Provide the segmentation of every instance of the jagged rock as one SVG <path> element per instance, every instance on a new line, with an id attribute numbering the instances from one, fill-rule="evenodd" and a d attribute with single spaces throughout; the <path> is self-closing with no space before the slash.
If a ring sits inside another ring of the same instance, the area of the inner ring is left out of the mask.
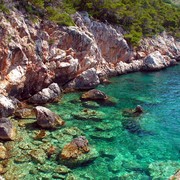
<path id="1" fill-rule="evenodd" d="M 94 160 L 98 155 L 97 151 L 94 148 L 93 150 L 89 148 L 88 141 L 85 136 L 80 136 L 72 140 L 69 144 L 65 145 L 60 155 L 60 161 L 64 164 L 68 166 L 80 165 L 80 164 Z"/>
<path id="2" fill-rule="evenodd" d="M 178 170 L 174 175 L 169 178 L 169 180 L 179 180 L 180 178 L 180 170 Z"/>
<path id="3" fill-rule="evenodd" d="M 108 98 L 106 94 L 103 92 L 99 90 L 93 89 L 85 93 L 81 96 L 81 99 L 86 100 L 106 100 Z"/>
<path id="4" fill-rule="evenodd" d="M 52 84 L 47 87 L 49 88 L 45 88 L 43 89 L 39 92 L 28 99 L 29 104 L 30 103 L 37 104 L 44 104 L 46 103 L 55 101 L 61 94 L 61 91 L 58 85 L 59 84 L 53 83 Z"/>
<path id="5" fill-rule="evenodd" d="M 87 109 L 85 109 L 79 112 L 73 112 L 72 115 L 75 119 L 82 120 L 89 120 L 100 121 L 104 119 L 106 115 L 104 115 L 106 114 L 100 111 L 98 111 Z"/>
<path id="6" fill-rule="evenodd" d="M 37 120 L 37 124 L 43 128 L 55 128 L 55 127 L 64 125 L 64 121 L 57 115 L 48 109 L 44 107 L 40 106 L 36 106 L 38 107 L 35 107 L 35 112 Z"/>
<path id="7" fill-rule="evenodd" d="M 92 69 L 89 69 L 85 71 L 74 79 L 74 80 L 69 83 L 67 87 L 70 88 L 79 89 L 83 90 L 84 89 L 90 89 L 95 88 L 99 83 L 100 85 L 100 81 L 95 69 L 94 68 L 90 68 Z"/>
<path id="8" fill-rule="evenodd" d="M 15 110 L 16 107 L 14 102 L 10 98 L 3 96 L 5 95 L 0 94 L 0 117 L 7 117 L 11 115 L 12 115 Z"/>
<path id="9" fill-rule="evenodd" d="M 65 146 L 62 151 L 61 156 L 62 159 L 66 159 L 77 158 L 79 155 L 89 152 L 90 150 L 88 146 L 88 139 L 87 141 L 86 137 L 82 136 L 78 136 L 80 137 L 73 139 L 73 141 Z"/>
<path id="10" fill-rule="evenodd" d="M 7 118 L 0 118 L 0 139 L 5 140 L 13 140 L 15 137 L 15 128 L 13 126 L 12 122 Z"/>
<path id="11" fill-rule="evenodd" d="M 14 114 L 15 118 L 20 118 L 20 119 L 24 118 L 28 118 L 29 117 L 34 116 L 32 109 L 24 108 L 16 110 Z"/>
<path id="12" fill-rule="evenodd" d="M 156 51 L 152 53 L 147 56 L 144 60 L 144 65 L 143 69 L 146 70 L 150 71 L 162 69 L 166 67 L 167 67 L 167 63 L 165 59 L 161 54 L 159 51 Z"/>
<path id="13" fill-rule="evenodd" d="M 7 149 L 2 145 L 4 144 L 0 143 L 0 160 L 2 160 L 6 158 L 7 156 Z"/>

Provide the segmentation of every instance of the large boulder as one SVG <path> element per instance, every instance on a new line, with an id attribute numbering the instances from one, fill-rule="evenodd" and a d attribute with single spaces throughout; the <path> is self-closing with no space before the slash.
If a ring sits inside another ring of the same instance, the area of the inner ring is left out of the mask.
<path id="1" fill-rule="evenodd" d="M 89 69 L 85 71 L 78 76 L 68 84 L 68 88 L 83 90 L 86 89 L 90 89 L 94 88 L 101 83 L 100 82 L 100 81 L 95 69 L 94 68 L 90 68 L 92 69 Z"/>
<path id="2" fill-rule="evenodd" d="M 35 112 L 37 120 L 37 124 L 43 128 L 55 128 L 55 127 L 64 125 L 64 121 L 57 115 L 53 112 L 46 108 L 41 106 L 37 106 L 36 108 L 35 106 Z"/>
<path id="3" fill-rule="evenodd" d="M 12 122 L 7 118 L 0 118 L 0 139 L 5 140 L 13 140 L 15 137 L 15 128 L 13 126 Z"/>
<path id="4" fill-rule="evenodd" d="M 144 60 L 144 65 L 143 70 L 151 71 L 156 70 L 162 69 L 166 67 L 167 67 L 168 64 L 167 63 L 165 59 L 161 54 L 159 51 L 157 51 L 150 53 Z"/>
<path id="5" fill-rule="evenodd" d="M 61 91 L 57 83 L 52 83 L 52 84 L 48 86 L 49 87 L 43 89 L 36 94 L 29 98 L 28 101 L 29 103 L 36 104 L 44 104 L 46 103 L 55 101 L 61 94 Z"/>
<path id="6" fill-rule="evenodd" d="M 68 166 L 80 165 L 80 164 L 94 160 L 98 155 L 97 151 L 93 149 L 90 150 L 88 143 L 88 141 L 85 136 L 80 136 L 72 140 L 69 144 L 65 145 L 60 155 L 60 161 L 64 164 Z"/>
<path id="7" fill-rule="evenodd" d="M 108 98 L 106 94 L 103 92 L 99 90 L 93 89 L 85 93 L 81 96 L 81 99 L 86 100 L 106 100 Z"/>
<path id="8" fill-rule="evenodd" d="M 15 110 L 16 106 L 13 101 L 13 100 L 1 94 L 0 95 L 0 117 L 7 117 L 13 114 Z"/>

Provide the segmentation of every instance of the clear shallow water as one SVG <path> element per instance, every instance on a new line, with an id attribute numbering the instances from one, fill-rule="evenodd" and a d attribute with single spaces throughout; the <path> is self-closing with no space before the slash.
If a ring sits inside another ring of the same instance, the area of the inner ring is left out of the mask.
<path id="1" fill-rule="evenodd" d="M 180 168 L 180 66 L 176 66 L 162 71 L 150 73 L 141 73 L 141 72 L 125 75 L 111 79 L 112 83 L 109 85 L 101 85 L 97 88 L 104 92 L 116 102 L 116 105 L 110 106 L 94 104 L 91 108 L 87 108 L 80 100 L 82 92 L 66 94 L 58 104 L 54 104 L 47 106 L 53 111 L 60 115 L 66 122 L 64 129 L 58 129 L 54 131 L 46 131 L 46 136 L 42 141 L 34 139 L 39 131 L 38 127 L 34 126 L 32 120 L 19 121 L 17 128 L 19 137 L 18 141 L 13 144 L 9 143 L 9 148 L 12 148 L 12 156 L 11 160 L 7 166 L 9 170 L 6 174 L 7 179 L 50 179 L 92 180 L 117 180 L 166 180 Z M 89 141 L 90 146 L 94 147 L 98 151 L 99 155 L 94 161 L 82 166 L 71 169 L 70 175 L 58 175 L 55 168 L 61 165 L 55 156 L 48 158 L 45 153 L 52 145 L 56 147 L 57 151 L 61 152 L 62 148 L 75 137 L 81 135 L 85 135 Z M 103 119 L 97 121 L 93 120 L 78 120 L 74 118 L 73 113 L 79 114 L 85 109 L 91 109 L 103 115 Z M 144 112 L 140 117 L 128 118 L 123 116 L 122 111 L 127 108 L 133 108 L 140 104 L 144 108 Z M 40 159 L 29 157 L 33 150 L 40 154 Z M 77 127 L 81 130 L 76 129 L 72 129 L 72 127 Z M 39 151 L 41 149 L 45 150 L 43 152 Z"/>
<path id="2" fill-rule="evenodd" d="M 156 179 L 160 180 L 166 179 L 179 168 L 180 170 L 180 66 L 176 66 L 163 71 L 148 73 L 141 73 L 141 72 L 125 75 L 111 79 L 112 83 L 109 85 L 101 85 L 97 88 L 103 91 L 109 96 L 114 98 L 117 102 L 116 106 L 102 106 L 93 109 L 95 110 L 104 112 L 106 116 L 103 121 L 97 122 L 89 120 L 76 120 L 71 116 L 71 112 L 77 112 L 81 111 L 85 108 L 80 101 L 74 102 L 72 104 L 72 100 L 77 99 L 77 101 L 82 93 L 72 94 L 67 94 L 62 98 L 62 102 L 58 105 L 52 105 L 51 109 L 57 112 L 63 118 L 67 121 L 67 126 L 76 126 L 84 132 L 89 141 L 90 145 L 94 145 L 100 154 L 100 155 L 95 161 L 87 165 L 74 169 L 75 174 L 77 174 L 83 179 L 135 179 Z M 126 108 L 133 108 L 139 104 L 144 108 L 144 114 L 137 118 L 138 126 L 140 129 L 137 134 L 130 132 L 123 124 L 122 110 Z"/>

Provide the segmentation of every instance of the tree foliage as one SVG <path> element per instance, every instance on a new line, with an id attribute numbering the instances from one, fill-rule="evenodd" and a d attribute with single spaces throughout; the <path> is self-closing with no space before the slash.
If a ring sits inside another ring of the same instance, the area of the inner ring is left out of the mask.
<path id="1" fill-rule="evenodd" d="M 94 18 L 104 22 L 108 22 L 112 24 L 116 24 L 121 26 L 125 29 L 127 33 L 125 36 L 134 45 L 138 43 L 142 36 L 148 37 L 161 32 L 165 30 L 170 33 L 179 37 L 180 35 L 180 8 L 172 4 L 172 0 L 19 0 L 19 6 L 27 11 L 31 15 L 37 15 L 43 18 L 48 19 L 57 23 L 60 25 L 74 25 L 70 15 L 78 11 L 86 11 Z M 0 6 L 0 10 L 4 8 L 4 6 Z"/>

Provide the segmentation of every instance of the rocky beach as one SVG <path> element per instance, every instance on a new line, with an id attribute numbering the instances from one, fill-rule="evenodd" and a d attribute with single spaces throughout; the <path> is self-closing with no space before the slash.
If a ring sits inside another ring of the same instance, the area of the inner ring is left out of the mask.
<path id="1" fill-rule="evenodd" d="M 132 180 L 157 179 L 161 180 L 179 178 L 180 163 L 179 158 L 179 145 L 180 139 L 177 135 L 179 131 L 179 111 L 179 81 L 180 41 L 164 31 L 157 36 L 142 38 L 138 47 L 133 47 L 124 36 L 126 32 L 122 27 L 99 21 L 89 16 L 87 12 L 77 12 L 72 15 L 74 26 L 61 26 L 49 21 L 38 19 L 34 22 L 26 17 L 22 11 L 12 8 L 9 14 L 0 13 L 0 138 L 0 179 L 15 180 L 46 179 L 65 179 L 69 180 L 82 179 L 123 179 Z M 165 120 L 165 115 L 169 118 L 173 125 Z M 167 126 L 161 126 L 166 121 Z M 166 139 L 172 135 L 172 140 Z M 162 87 L 157 86 L 162 82 Z M 150 85 L 154 84 L 154 90 Z M 164 128 L 168 129 L 166 134 Z M 150 128 L 148 121 L 152 126 Z"/>

